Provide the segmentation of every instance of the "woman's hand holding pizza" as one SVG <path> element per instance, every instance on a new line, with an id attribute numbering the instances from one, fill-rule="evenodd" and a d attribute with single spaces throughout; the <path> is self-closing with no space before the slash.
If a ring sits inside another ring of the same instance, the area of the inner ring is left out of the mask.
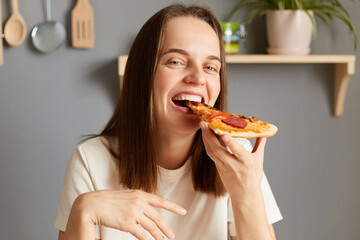
<path id="1" fill-rule="evenodd" d="M 257 138 L 253 151 L 249 152 L 230 136 L 225 134 L 221 136 L 222 140 L 232 153 L 229 152 L 218 140 L 215 135 L 210 129 L 204 121 L 200 123 L 204 143 L 207 153 L 215 163 L 222 181 L 231 198 L 232 205 L 234 216 L 237 235 L 238 239 L 275 239 L 272 227 L 269 225 L 266 214 L 263 196 L 261 190 L 261 184 L 263 176 L 263 167 L 264 151 L 266 142 L 266 138 Z"/>
<path id="2" fill-rule="evenodd" d="M 85 223 L 85 228 L 93 230 L 95 225 L 99 225 L 117 229 L 130 233 L 138 239 L 145 240 L 151 240 L 144 230 L 145 229 L 151 234 L 154 239 L 159 240 L 164 239 L 163 234 L 171 240 L 174 236 L 173 232 L 160 213 L 154 207 L 162 208 L 180 215 L 186 214 L 186 211 L 178 205 L 162 197 L 139 190 L 104 190 L 86 193 L 79 196 L 75 201 L 73 205 L 66 230 L 67 235 L 74 236 L 71 231 L 79 232 L 79 228 L 84 228 L 84 225 L 80 226 L 75 226 L 79 223 Z M 86 239 L 84 236 L 76 238 L 79 239 Z"/>
<path id="3" fill-rule="evenodd" d="M 230 136 L 226 135 L 221 136 L 222 140 L 231 151 L 231 154 L 218 140 L 215 134 L 211 131 L 206 122 L 202 121 L 200 125 L 202 129 L 202 134 L 204 143 L 207 153 L 215 163 L 222 181 L 230 195 L 232 199 L 241 200 L 252 200 L 255 198 L 261 197 L 261 183 L 263 175 L 263 167 L 264 151 L 266 140 L 266 138 L 258 138 L 252 152 L 250 153 Z"/>

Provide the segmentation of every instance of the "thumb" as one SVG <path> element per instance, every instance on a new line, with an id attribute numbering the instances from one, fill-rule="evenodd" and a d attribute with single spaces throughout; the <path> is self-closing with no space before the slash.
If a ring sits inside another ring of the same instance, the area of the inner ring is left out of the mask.
<path id="1" fill-rule="evenodd" d="M 256 141 L 255 145 L 252 151 L 252 153 L 259 153 L 263 154 L 264 152 L 267 138 L 263 137 L 259 138 L 257 138 Z"/>

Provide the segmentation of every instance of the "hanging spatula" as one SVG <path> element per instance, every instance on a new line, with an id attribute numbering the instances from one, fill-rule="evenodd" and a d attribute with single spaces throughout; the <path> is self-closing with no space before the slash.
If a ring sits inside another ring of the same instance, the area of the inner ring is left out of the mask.
<path id="1" fill-rule="evenodd" d="M 71 13 L 71 20 L 72 46 L 75 48 L 93 48 L 95 43 L 94 28 L 94 18 L 93 9 L 87 0 L 78 0 L 74 8 Z"/>

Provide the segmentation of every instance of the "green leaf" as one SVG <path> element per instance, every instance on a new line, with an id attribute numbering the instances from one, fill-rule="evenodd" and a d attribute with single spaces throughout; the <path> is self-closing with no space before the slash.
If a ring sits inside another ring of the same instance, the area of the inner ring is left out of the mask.
<path id="1" fill-rule="evenodd" d="M 313 15 L 311 14 L 310 14 L 309 10 L 304 10 L 304 11 L 308 17 L 309 17 L 312 24 L 313 30 L 313 38 L 315 39 L 317 35 L 317 25 Z"/>

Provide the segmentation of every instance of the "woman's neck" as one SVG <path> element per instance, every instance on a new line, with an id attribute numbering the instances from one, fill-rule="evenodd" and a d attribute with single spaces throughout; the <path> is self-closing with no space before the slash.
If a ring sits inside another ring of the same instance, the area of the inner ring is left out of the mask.
<path id="1" fill-rule="evenodd" d="M 158 134 L 158 137 L 156 139 L 158 147 L 156 151 L 156 160 L 158 165 L 166 169 L 176 169 L 181 167 L 186 161 L 188 159 L 190 150 L 194 140 L 195 134 L 189 135 L 184 136 L 184 135 L 178 136 L 180 135 L 174 135 L 167 133 L 163 134 Z"/>

